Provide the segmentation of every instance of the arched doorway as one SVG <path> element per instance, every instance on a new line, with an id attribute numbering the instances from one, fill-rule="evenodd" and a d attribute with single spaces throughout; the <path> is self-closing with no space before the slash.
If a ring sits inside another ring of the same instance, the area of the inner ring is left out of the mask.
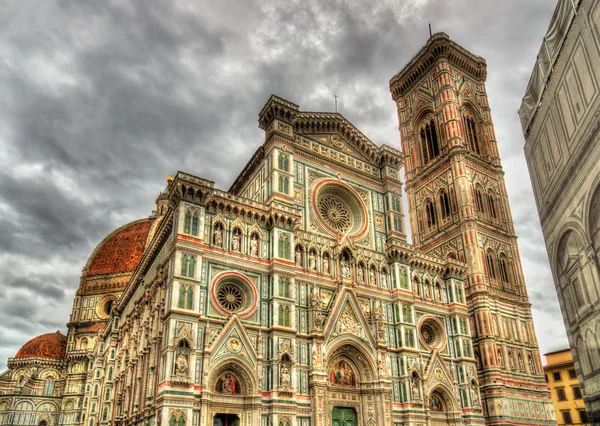
<path id="1" fill-rule="evenodd" d="M 213 426 L 239 426 L 240 422 L 240 420 L 238 416 L 234 414 L 216 414 L 213 419 Z"/>
<path id="2" fill-rule="evenodd" d="M 429 411 L 431 419 L 430 426 L 440 426 L 453 425 L 457 424 L 453 413 L 454 409 L 451 400 L 443 390 L 439 388 L 437 388 L 430 393 L 429 400 Z"/>
<path id="3" fill-rule="evenodd" d="M 327 356 L 326 375 L 326 395 L 324 399 L 326 408 L 324 413 L 323 424 L 327 426 L 352 426 L 378 424 L 382 423 L 384 419 L 378 419 L 376 414 L 381 412 L 378 400 L 374 395 L 383 390 L 378 385 L 374 385 L 376 377 L 373 358 L 361 345 L 346 340 L 337 345 L 333 344 L 333 348 Z"/>
<path id="4" fill-rule="evenodd" d="M 230 360 L 222 363 L 214 368 L 208 383 L 210 392 L 203 394 L 202 404 L 207 408 L 207 416 L 201 424 L 203 426 L 237 426 L 249 424 L 257 424 L 261 421 L 259 414 L 261 403 L 261 397 L 258 393 L 258 385 L 255 373 L 244 364 L 240 362 Z"/>

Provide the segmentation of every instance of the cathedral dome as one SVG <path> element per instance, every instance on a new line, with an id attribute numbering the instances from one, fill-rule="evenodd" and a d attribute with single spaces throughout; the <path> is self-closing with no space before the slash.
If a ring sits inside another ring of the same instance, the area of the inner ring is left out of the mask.
<path id="1" fill-rule="evenodd" d="M 141 259 L 146 245 L 151 226 L 155 219 L 151 218 L 132 222 L 117 229 L 107 236 L 96 248 L 90 257 L 87 264 L 87 277 L 125 273 L 134 271 Z"/>
<path id="2" fill-rule="evenodd" d="M 59 360 L 63 358 L 65 354 L 67 343 L 67 337 L 61 334 L 59 330 L 54 333 L 43 334 L 32 339 L 22 346 L 15 356 L 15 358 L 25 358 L 36 357 L 49 358 Z"/>

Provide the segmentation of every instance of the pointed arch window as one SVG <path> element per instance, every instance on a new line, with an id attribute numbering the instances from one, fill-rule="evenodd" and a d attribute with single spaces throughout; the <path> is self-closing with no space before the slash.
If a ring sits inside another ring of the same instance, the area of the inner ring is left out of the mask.
<path id="1" fill-rule="evenodd" d="M 278 316 L 278 322 L 280 326 L 290 327 L 290 309 L 289 305 L 279 305 Z"/>
<path id="2" fill-rule="evenodd" d="M 479 187 L 476 187 L 474 191 L 475 191 L 474 197 L 475 199 L 475 205 L 477 210 L 482 216 L 485 215 L 485 211 L 484 200 L 483 190 Z"/>
<path id="3" fill-rule="evenodd" d="M 53 390 L 53 379 L 51 378 L 49 378 L 45 380 L 44 387 L 44 396 L 52 396 Z"/>
<path id="4" fill-rule="evenodd" d="M 192 277 L 193 279 L 195 272 L 195 258 L 196 257 L 192 256 L 183 255 L 182 257 L 181 266 L 181 275 L 183 276 Z"/>
<path id="5" fill-rule="evenodd" d="M 198 216 L 195 212 L 192 218 L 191 234 L 195 236 L 199 235 L 198 234 Z"/>
<path id="6" fill-rule="evenodd" d="M 464 135 L 465 141 L 469 150 L 475 153 L 480 155 L 481 151 L 478 134 L 476 121 L 473 115 L 469 110 L 465 109 L 463 112 L 463 125 Z"/>
<path id="7" fill-rule="evenodd" d="M 191 229 L 191 214 L 188 210 L 185 214 L 184 225 L 184 233 L 189 234 Z"/>
<path id="8" fill-rule="evenodd" d="M 290 279 L 286 277 L 279 277 L 279 293 L 280 297 L 290 298 Z"/>
<path id="9" fill-rule="evenodd" d="M 289 163 L 289 156 L 286 154 L 280 152 L 278 158 L 278 167 L 279 169 L 287 172 L 290 170 Z"/>
<path id="10" fill-rule="evenodd" d="M 105 392 L 105 401 L 109 401 L 110 399 L 110 388 L 107 388 Z"/>
<path id="11" fill-rule="evenodd" d="M 108 370 L 108 374 L 107 376 L 108 380 L 112 380 L 113 378 L 113 368 L 111 367 L 110 366 Z"/>
<path id="12" fill-rule="evenodd" d="M 510 267 L 509 260 L 502 253 L 501 255 L 498 264 L 499 266 L 500 281 L 505 284 L 510 284 Z"/>
<path id="13" fill-rule="evenodd" d="M 290 255 L 290 242 L 289 235 L 286 233 L 282 233 L 279 235 L 278 244 L 278 257 L 285 259 L 289 259 Z"/>
<path id="14" fill-rule="evenodd" d="M 104 407 L 103 412 L 103 421 L 107 421 L 108 417 L 108 407 Z"/>
<path id="15" fill-rule="evenodd" d="M 193 286 L 189 285 L 181 285 L 179 289 L 179 298 L 178 307 L 184 309 L 192 309 L 193 305 Z"/>
<path id="16" fill-rule="evenodd" d="M 486 253 L 485 258 L 487 271 L 488 273 L 488 277 L 494 280 L 498 279 L 497 278 L 497 271 L 495 257 L 492 251 L 488 250 Z"/>
<path id="17" fill-rule="evenodd" d="M 487 197 L 489 215 L 492 220 L 497 220 L 498 218 L 497 203 L 496 198 L 492 192 L 488 192 Z"/>
<path id="18" fill-rule="evenodd" d="M 440 154 L 439 142 L 435 122 L 433 117 L 428 117 L 422 124 L 419 132 L 421 141 L 421 147 L 423 164 L 424 166 Z"/>
<path id="19" fill-rule="evenodd" d="M 426 221 L 427 229 L 428 231 L 433 229 L 436 225 L 437 221 L 436 213 L 436 209 L 434 204 L 431 200 L 427 200 L 425 203 L 425 209 Z"/>
<path id="20" fill-rule="evenodd" d="M 289 178 L 286 176 L 279 176 L 278 181 L 278 191 L 285 194 L 289 194 Z"/>
<path id="21" fill-rule="evenodd" d="M 441 209 L 441 217 L 442 221 L 445 221 L 449 219 L 451 214 L 450 202 L 449 197 L 447 192 L 443 190 L 441 192 L 439 197 Z"/>

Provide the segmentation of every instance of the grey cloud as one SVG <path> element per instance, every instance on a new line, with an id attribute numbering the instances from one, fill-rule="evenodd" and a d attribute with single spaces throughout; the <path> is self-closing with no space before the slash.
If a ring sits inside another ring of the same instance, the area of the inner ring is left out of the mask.
<path id="1" fill-rule="evenodd" d="M 355 0 L 335 1 L 170 2 L 165 0 L 99 2 L 91 0 L 8 0 L 0 29 L 0 47 L 4 61 L 0 71 L 0 115 L 4 118 L 0 132 L 0 282 L 0 371 L 20 346 L 35 335 L 65 327 L 82 267 L 96 244 L 115 227 L 148 215 L 168 173 L 182 170 L 214 180 L 218 187 L 226 189 L 265 137 L 257 127 L 257 114 L 272 92 L 301 105 L 304 110 L 334 110 L 333 93 L 340 95 L 340 111 L 375 142 L 399 146 L 395 108 L 388 91 L 388 82 L 427 40 L 427 22 L 488 61 L 488 90 L 501 151 L 507 174 L 507 183 L 535 314 L 544 293 L 553 288 L 536 217 L 531 190 L 522 158 L 523 141 L 516 112 L 554 6 L 545 0 L 519 1 L 388 1 L 372 3 Z M 560 330 L 560 317 L 539 311 L 541 320 Z M 543 350 L 562 334 L 540 339 Z"/>

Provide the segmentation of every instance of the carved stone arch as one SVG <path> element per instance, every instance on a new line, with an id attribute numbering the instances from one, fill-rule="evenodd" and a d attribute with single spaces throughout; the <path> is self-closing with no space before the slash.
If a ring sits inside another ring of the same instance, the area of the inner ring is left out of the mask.
<path id="1" fill-rule="evenodd" d="M 217 381 L 226 373 L 230 373 L 239 380 L 239 384 L 240 388 L 239 393 L 240 396 L 253 396 L 257 394 L 259 390 L 259 385 L 257 381 L 258 376 L 254 370 L 244 362 L 244 358 L 238 358 L 233 359 L 230 357 L 222 359 L 220 363 L 211 369 L 212 371 L 209 381 L 209 390 L 213 393 L 217 393 Z"/>
<path id="2" fill-rule="evenodd" d="M 568 234 L 572 232 L 581 242 L 583 248 L 591 243 L 585 231 L 582 223 L 573 219 L 572 219 L 563 225 L 559 233 L 556 234 L 560 236 L 555 241 L 550 249 L 551 251 L 551 258 L 555 260 L 551 264 L 553 271 L 556 277 L 560 276 L 561 271 L 560 267 L 560 259 L 561 243 L 563 243 L 563 239 L 568 236 Z"/>
<path id="3" fill-rule="evenodd" d="M 233 233 L 234 230 L 238 229 L 241 231 L 241 235 L 244 236 L 245 234 L 245 230 L 244 223 L 238 218 L 236 218 L 230 225 L 230 231 Z"/>
<path id="4" fill-rule="evenodd" d="M 439 276 L 436 276 L 433 281 L 433 286 L 432 290 L 436 301 L 443 302 L 443 303 L 447 302 L 445 295 L 446 295 L 446 285 L 444 281 L 439 278 Z"/>
<path id="5" fill-rule="evenodd" d="M 57 369 L 53 368 L 47 368 L 49 369 L 45 369 L 40 373 L 39 374 L 39 378 L 43 380 L 49 379 L 50 380 L 57 380 L 59 379 L 61 375 Z"/>
<path id="6" fill-rule="evenodd" d="M 434 402 L 434 396 L 438 395 L 442 399 L 441 403 L 443 404 L 440 411 L 446 413 L 450 413 L 458 411 L 457 402 L 456 404 L 454 393 L 451 387 L 443 383 L 438 383 L 430 389 L 428 393 L 428 398 L 429 406 L 428 408 L 432 411 L 437 411 L 431 408 Z"/>
<path id="7" fill-rule="evenodd" d="M 187 415 L 185 411 L 185 410 L 180 409 L 176 408 L 177 409 L 170 409 L 168 413 L 168 419 L 171 419 L 171 417 L 175 417 L 176 421 L 183 417 L 185 423 L 186 420 L 187 422 Z"/>
<path id="8" fill-rule="evenodd" d="M 43 400 L 38 402 L 35 408 L 36 411 L 41 411 L 45 408 L 51 408 L 47 411 L 53 412 L 54 411 L 59 411 L 59 408 L 55 402 L 52 402 L 47 400 Z"/>
<path id="9" fill-rule="evenodd" d="M 278 426 L 291 426 L 292 424 L 292 423 L 291 419 L 287 416 L 283 416 L 279 418 L 278 422 Z"/>
<path id="10" fill-rule="evenodd" d="M 260 227 L 259 227 L 256 223 L 252 225 L 249 230 L 248 235 L 253 235 L 251 234 L 256 233 L 260 239 L 261 238 L 263 237 L 263 234 Z"/>
<path id="11" fill-rule="evenodd" d="M 327 361 L 326 363 L 328 376 L 331 368 L 337 360 L 344 359 L 352 367 L 357 379 L 356 386 L 358 388 L 361 382 L 370 381 L 376 379 L 376 362 L 372 355 L 372 349 L 368 347 L 365 343 L 359 339 L 355 339 L 351 337 L 335 338 L 329 342 L 326 347 L 326 353 Z M 330 377 L 328 377 L 328 383 L 330 383 Z"/>
<path id="12" fill-rule="evenodd" d="M 412 113 L 413 118 L 412 122 L 414 125 L 413 131 L 417 134 L 422 122 L 426 119 L 431 117 L 437 122 L 435 119 L 435 113 L 431 105 L 424 104 L 419 102 L 415 102 L 413 106 Z M 433 99 L 430 101 L 433 102 Z"/>

